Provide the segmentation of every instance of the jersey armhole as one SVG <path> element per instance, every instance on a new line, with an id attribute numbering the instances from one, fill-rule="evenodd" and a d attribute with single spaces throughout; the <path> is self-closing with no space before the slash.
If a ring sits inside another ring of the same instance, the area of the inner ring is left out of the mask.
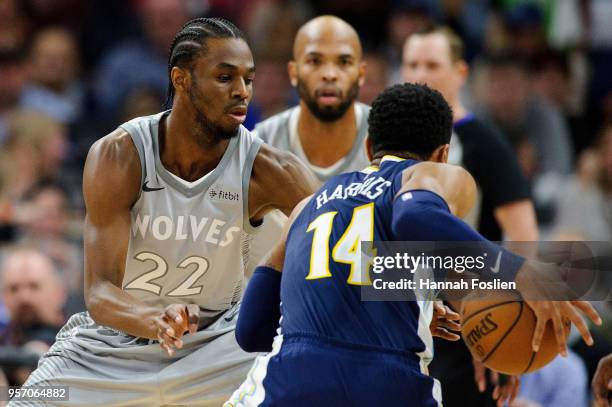
<path id="1" fill-rule="evenodd" d="M 253 164 L 258 152 L 264 141 L 260 138 L 253 138 L 253 142 L 250 147 L 245 159 L 245 164 L 243 172 L 242 182 L 243 204 L 243 229 L 247 234 L 255 234 L 263 224 L 263 218 L 259 225 L 255 226 L 251 224 L 249 210 L 249 188 Z"/>
<path id="2" fill-rule="evenodd" d="M 125 123 L 118 127 L 127 132 L 131 139 L 137 151 L 140 162 L 141 170 L 141 188 L 139 188 L 139 193 L 137 199 L 140 199 L 142 192 L 142 186 L 144 184 L 146 177 L 146 165 L 144 148 L 144 144 L 141 138 L 137 136 L 137 132 L 130 130 L 132 130 L 128 123 Z"/>

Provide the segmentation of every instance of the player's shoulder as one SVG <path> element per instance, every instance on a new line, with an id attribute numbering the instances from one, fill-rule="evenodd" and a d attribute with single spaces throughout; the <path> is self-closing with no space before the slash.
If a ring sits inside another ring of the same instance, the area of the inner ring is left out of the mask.
<path id="1" fill-rule="evenodd" d="M 126 162 L 126 160 L 137 159 L 138 155 L 137 151 L 131 136 L 125 129 L 119 127 L 110 133 L 99 139 L 93 143 L 89 150 L 88 157 L 88 161 L 94 159 L 112 162 Z"/>
<path id="2" fill-rule="evenodd" d="M 294 106 L 270 117 L 257 124 L 253 130 L 252 133 L 266 142 L 274 145 L 278 137 L 284 134 L 288 136 L 288 127 L 291 116 L 300 106 Z"/>
<path id="3" fill-rule="evenodd" d="M 403 173 L 411 177 L 417 176 L 443 178 L 450 176 L 460 176 L 471 177 L 471 174 L 464 168 L 458 165 L 428 161 L 420 161 L 422 162 L 417 162 L 403 169 Z"/>
<path id="4" fill-rule="evenodd" d="M 92 209 L 95 204 L 108 200 L 108 196 L 113 196 L 112 202 L 116 205 L 129 208 L 139 196 L 141 181 L 141 165 L 136 148 L 128 132 L 120 127 L 95 142 L 90 149 L 85 164 L 83 176 L 83 190 L 88 211 Z"/>
<path id="5" fill-rule="evenodd" d="M 361 102 L 355 102 L 355 108 L 359 111 L 366 115 L 366 119 L 369 115 L 371 108 L 372 107 L 368 105 Z"/>
<path id="6" fill-rule="evenodd" d="M 254 163 L 254 168 L 259 172 L 264 172 L 270 175 L 275 174 L 284 174 L 288 172 L 301 171 L 306 167 L 303 164 L 296 155 L 291 152 L 277 148 L 269 144 L 263 143 L 260 148 L 256 156 Z"/>

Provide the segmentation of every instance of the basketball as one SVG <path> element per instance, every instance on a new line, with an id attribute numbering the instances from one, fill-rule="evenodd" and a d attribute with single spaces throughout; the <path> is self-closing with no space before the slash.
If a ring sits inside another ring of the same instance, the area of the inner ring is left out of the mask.
<path id="1" fill-rule="evenodd" d="M 558 349 L 551 320 L 547 325 L 542 340 L 539 351 L 534 353 L 531 344 L 536 324 L 536 316 L 526 302 L 520 300 L 520 296 L 517 292 L 507 291 L 493 291 L 484 296 L 472 299 L 468 298 L 464 301 L 462 323 L 462 337 L 473 357 L 492 370 L 509 375 L 518 375 L 538 370 L 553 360 L 558 353 Z M 566 336 L 569 332 L 570 323 L 566 327 Z"/>

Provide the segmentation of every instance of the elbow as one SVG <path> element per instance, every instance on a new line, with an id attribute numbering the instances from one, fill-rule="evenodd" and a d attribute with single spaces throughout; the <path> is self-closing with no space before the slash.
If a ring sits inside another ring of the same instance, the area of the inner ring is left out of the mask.
<path id="1" fill-rule="evenodd" d="M 85 299 L 85 305 L 90 317 L 98 324 L 103 325 L 101 319 L 103 319 L 103 313 L 102 311 L 103 307 L 102 300 L 98 292 L 97 287 L 89 287 L 85 292 L 84 301 Z"/>
<path id="2" fill-rule="evenodd" d="M 238 344 L 240 348 L 246 352 L 250 353 L 259 352 L 267 352 L 271 351 L 271 342 L 266 341 L 262 340 L 257 333 L 253 330 L 246 327 L 240 323 L 240 317 L 235 330 L 235 337 Z"/>

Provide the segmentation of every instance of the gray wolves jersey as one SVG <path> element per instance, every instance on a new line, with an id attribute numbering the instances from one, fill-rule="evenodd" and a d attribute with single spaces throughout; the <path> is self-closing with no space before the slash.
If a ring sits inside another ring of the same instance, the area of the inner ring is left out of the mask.
<path id="1" fill-rule="evenodd" d="M 260 138 L 265 142 L 281 150 L 292 152 L 305 163 L 322 182 L 326 181 L 336 175 L 346 172 L 355 171 L 367 167 L 369 163 L 364 147 L 364 141 L 367 135 L 368 126 L 367 122 L 369 115 L 370 107 L 361 103 L 355 103 L 355 109 L 357 124 L 357 136 L 354 144 L 349 154 L 328 168 L 317 167 L 309 162 L 302 147 L 297 131 L 300 109 L 299 105 L 279 113 L 256 125 L 253 134 Z"/>
<path id="2" fill-rule="evenodd" d="M 56 337 L 56 341 L 40 360 L 38 367 L 26 381 L 26 386 L 69 386 L 69 400 L 65 402 L 38 400 L 11 402 L 10 407 L 36 406 L 40 405 L 71 406 L 95 405 L 109 407 L 129 406 L 156 407 L 164 405 L 219 406 L 244 379 L 255 356 L 242 351 L 236 342 L 234 331 L 243 281 L 243 253 L 247 233 L 253 232 L 248 215 L 248 189 L 252 165 L 262 142 L 240 126 L 239 135 L 231 140 L 218 166 L 203 178 L 191 183 L 181 180 L 163 167 L 159 157 L 158 128 L 161 119 L 168 112 L 137 118 L 122 125 L 132 138 L 139 155 L 142 169 L 141 192 L 131 211 L 132 223 L 122 289 L 150 304 L 162 307 L 172 303 L 196 303 L 201 309 L 200 329 L 183 337 L 184 346 L 171 356 L 167 355 L 156 340 L 135 337 L 109 327 L 100 326 L 85 312 L 73 315 Z"/>
<path id="3" fill-rule="evenodd" d="M 364 141 L 367 136 L 370 106 L 356 102 L 355 111 L 357 123 L 357 133 L 355 141 L 349 154 L 328 168 L 321 168 L 310 163 L 305 154 L 300 141 L 297 130 L 300 109 L 299 105 L 277 114 L 256 125 L 253 134 L 268 144 L 285 151 L 289 151 L 294 154 L 309 167 L 322 183 L 339 174 L 352 171 L 357 171 L 368 166 L 370 162 L 367 157 L 364 146 Z M 248 268 L 249 272 L 255 267 L 260 259 L 267 254 L 280 237 L 286 218 L 281 212 L 275 210 L 266 216 L 261 230 L 254 239 L 251 246 L 251 256 Z"/>
<path id="4" fill-rule="evenodd" d="M 211 172 L 195 182 L 186 182 L 168 171 L 159 160 L 158 125 L 165 112 L 152 116 L 137 118 L 119 126 L 129 133 L 138 151 L 142 167 L 142 186 L 140 196 L 131 211 L 132 225 L 123 283 L 123 289 L 151 305 L 164 306 L 173 303 L 195 303 L 199 305 L 203 313 L 218 313 L 228 309 L 240 299 L 244 276 L 243 254 L 247 240 L 246 234 L 253 232 L 248 213 L 248 189 L 252 166 L 261 142 L 241 126 L 237 137 L 232 138 L 218 166 Z"/>

